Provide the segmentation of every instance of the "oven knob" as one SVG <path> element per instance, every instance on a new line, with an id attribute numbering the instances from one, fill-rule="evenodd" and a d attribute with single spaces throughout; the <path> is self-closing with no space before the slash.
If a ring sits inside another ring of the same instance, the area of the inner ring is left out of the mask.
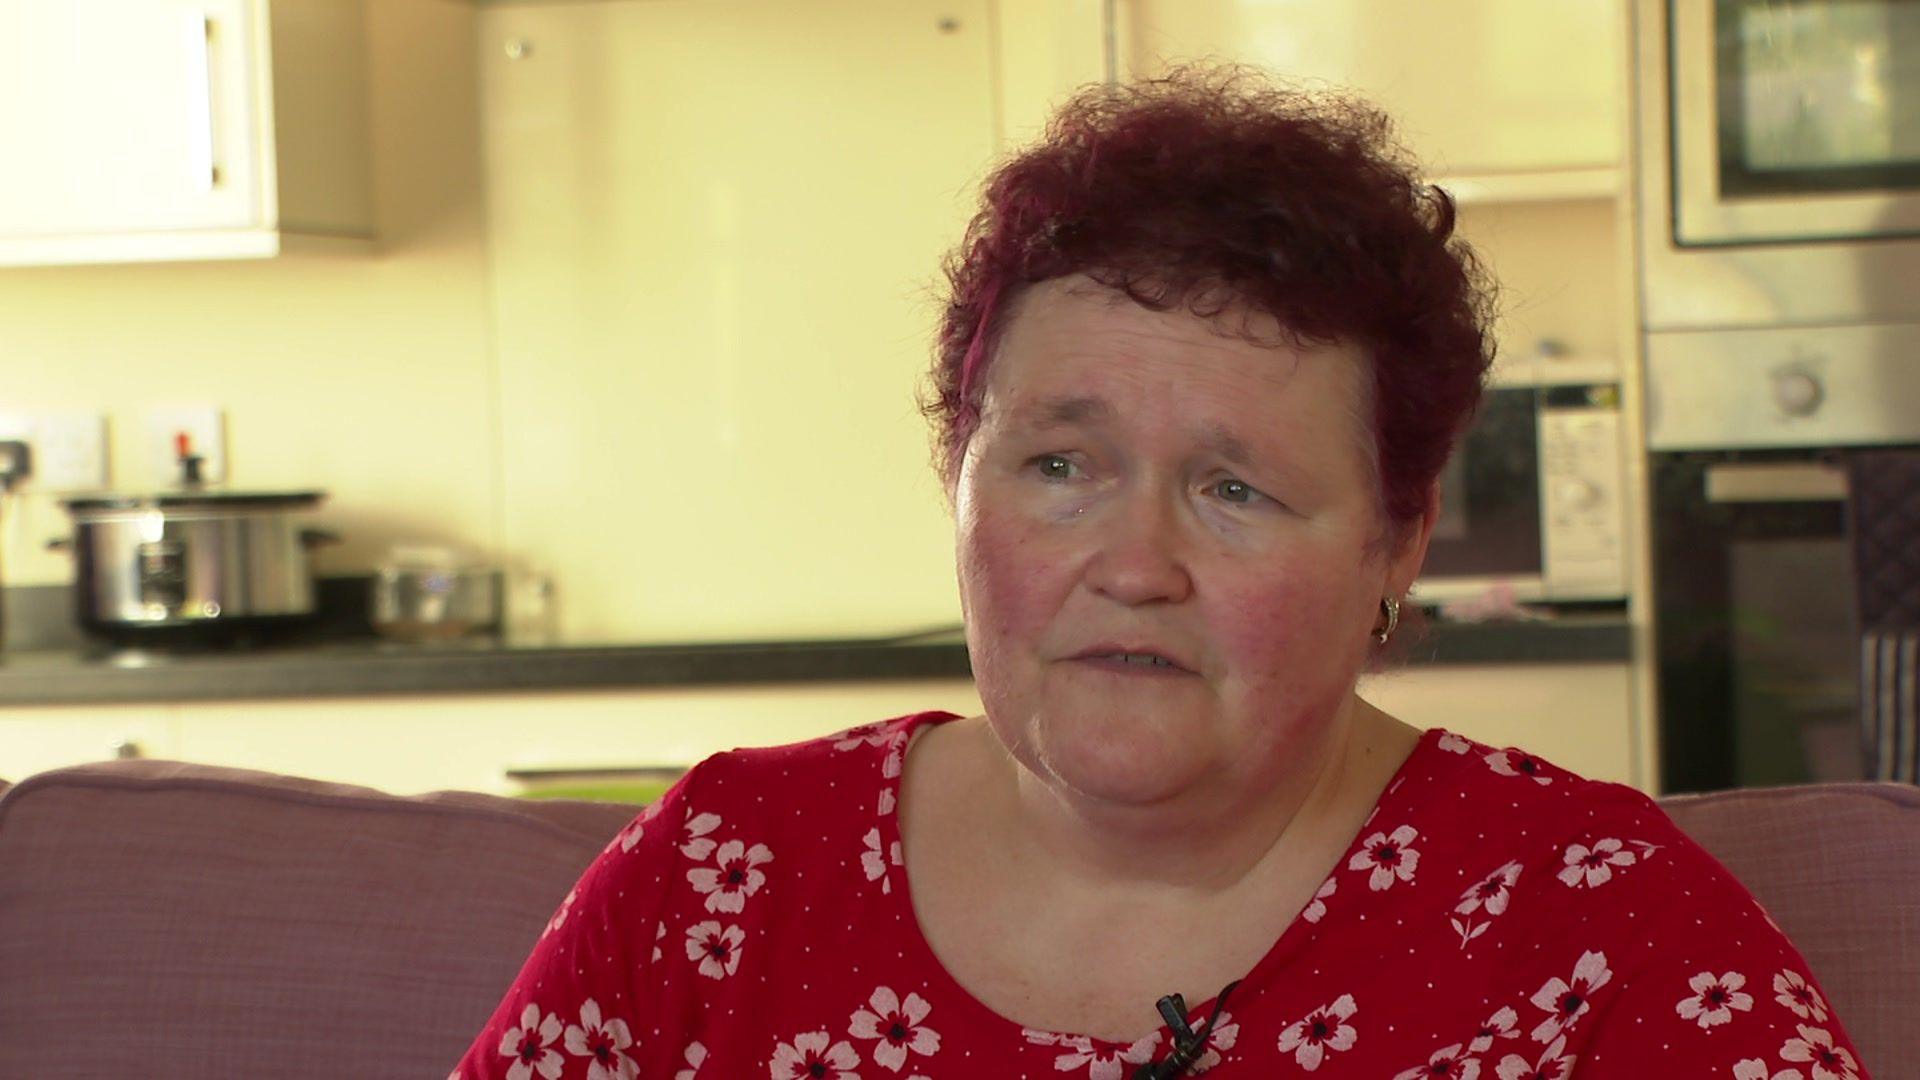
<path id="1" fill-rule="evenodd" d="M 1823 401 L 1824 393 L 1821 383 L 1814 375 L 1803 370 L 1790 370 L 1776 374 L 1774 382 L 1774 395 L 1776 403 L 1786 415 L 1803 417 L 1812 415 Z"/>
<path id="2" fill-rule="evenodd" d="M 1601 502 L 1601 492 L 1598 486 L 1591 481 L 1575 477 L 1560 479 L 1555 485 L 1556 502 L 1561 509 L 1580 510 L 1591 509 Z"/>

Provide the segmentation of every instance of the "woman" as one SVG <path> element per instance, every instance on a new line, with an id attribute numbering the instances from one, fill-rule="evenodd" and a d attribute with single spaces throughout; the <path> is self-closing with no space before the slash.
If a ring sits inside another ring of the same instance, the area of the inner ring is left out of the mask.
<path id="1" fill-rule="evenodd" d="M 1490 353 L 1482 292 L 1445 195 L 1417 183 L 1368 109 L 1267 88 L 1247 74 L 1191 72 L 1130 88 L 1088 90 L 1064 109 L 1044 142 L 1001 167 L 955 260 L 928 410 L 956 522 L 960 594 L 984 716 L 915 715 L 799 745 L 727 753 L 705 761 L 618 837 L 568 896 L 457 1075 L 476 1077 L 1130 1077 L 1214 1073 L 1222 1077 L 1864 1076 L 1800 957 L 1741 887 L 1637 792 L 1391 718 L 1354 695 L 1355 679 L 1393 643 L 1437 513 L 1435 477 L 1476 402 Z"/>

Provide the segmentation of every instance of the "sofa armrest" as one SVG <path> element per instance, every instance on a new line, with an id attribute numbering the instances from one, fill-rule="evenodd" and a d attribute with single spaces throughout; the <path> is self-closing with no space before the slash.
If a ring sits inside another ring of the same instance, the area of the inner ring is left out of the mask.
<path id="1" fill-rule="evenodd" d="M 34 775 L 0 797 L 0 925 L 29 930 L 0 936 L 0 965 L 10 984 L 33 992 L 0 994 L 0 1076 L 442 1076 L 484 1022 L 568 886 L 638 808 L 606 804 L 530 802 L 466 793 L 397 797 L 368 789 L 241 770 L 143 760 L 102 762 Z"/>

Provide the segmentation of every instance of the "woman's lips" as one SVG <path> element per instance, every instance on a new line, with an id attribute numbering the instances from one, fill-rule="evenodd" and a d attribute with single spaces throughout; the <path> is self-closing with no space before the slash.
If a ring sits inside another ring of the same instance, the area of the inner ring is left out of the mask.
<path id="1" fill-rule="evenodd" d="M 1133 659 L 1120 655 L 1091 655 L 1072 658 L 1071 662 L 1098 671 L 1115 675 L 1148 678 L 1166 678 L 1192 676 L 1192 672 L 1169 661 L 1157 663 Z"/>

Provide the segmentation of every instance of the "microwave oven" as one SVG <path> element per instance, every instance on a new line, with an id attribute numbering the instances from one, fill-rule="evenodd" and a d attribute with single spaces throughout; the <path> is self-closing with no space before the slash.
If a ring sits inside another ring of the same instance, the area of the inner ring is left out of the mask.
<path id="1" fill-rule="evenodd" d="M 1610 381 L 1496 385 L 1487 389 L 1477 416 L 1440 478 L 1441 505 L 1421 577 L 1412 589 L 1413 600 L 1440 605 L 1501 590 L 1516 600 L 1539 603 L 1624 600 L 1626 593 L 1622 429 L 1618 385 Z"/>

